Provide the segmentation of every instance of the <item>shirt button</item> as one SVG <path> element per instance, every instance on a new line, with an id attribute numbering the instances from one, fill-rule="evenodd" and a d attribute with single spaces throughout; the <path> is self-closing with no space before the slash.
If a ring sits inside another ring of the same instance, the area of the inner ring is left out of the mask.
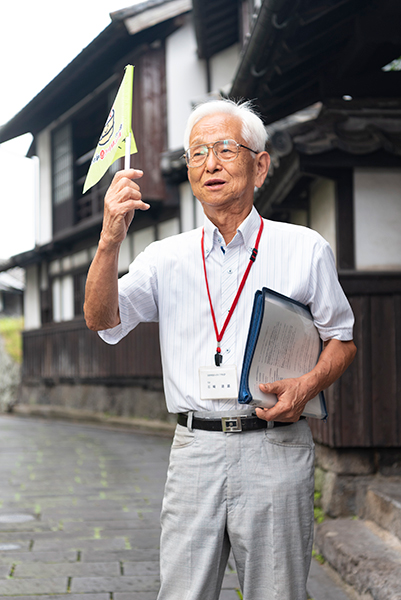
<path id="1" fill-rule="evenodd" d="M 232 272 L 232 269 L 230 269 L 226 272 L 228 272 L 228 274 L 232 274 L 233 270 Z"/>
<path id="2" fill-rule="evenodd" d="M 231 352 L 231 351 L 232 350 L 228 349 L 226 350 L 227 354 Z"/>

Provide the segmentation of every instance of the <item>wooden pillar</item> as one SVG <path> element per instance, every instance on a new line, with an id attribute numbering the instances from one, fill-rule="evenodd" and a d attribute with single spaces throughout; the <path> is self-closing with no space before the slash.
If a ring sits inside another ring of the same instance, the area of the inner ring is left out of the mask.
<path id="1" fill-rule="evenodd" d="M 342 169 L 337 172 L 335 177 L 336 181 L 336 225 L 337 259 L 338 270 L 355 270 L 354 222 L 353 180 L 353 172 L 350 167 L 349 169 Z"/>

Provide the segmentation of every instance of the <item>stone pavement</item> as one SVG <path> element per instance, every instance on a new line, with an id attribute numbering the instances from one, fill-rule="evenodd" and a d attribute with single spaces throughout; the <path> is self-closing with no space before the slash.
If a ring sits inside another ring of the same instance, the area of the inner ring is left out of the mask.
<path id="1" fill-rule="evenodd" d="M 84 424 L 0 415 L 0 597 L 25 600 L 155 600 L 158 588 L 159 516 L 168 460 L 170 440 L 166 437 Z M 316 600 L 347 600 L 344 589 L 314 560 L 308 585 L 309 593 Z M 237 600 L 240 596 L 234 566 L 230 560 L 219 600 Z"/>

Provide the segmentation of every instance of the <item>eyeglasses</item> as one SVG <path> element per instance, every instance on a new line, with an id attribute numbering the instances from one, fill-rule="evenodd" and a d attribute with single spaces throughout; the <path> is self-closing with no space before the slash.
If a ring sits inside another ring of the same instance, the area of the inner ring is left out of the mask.
<path id="1" fill-rule="evenodd" d="M 208 145 L 206 144 L 195 145 L 187 149 L 183 156 L 184 156 L 188 167 L 198 167 L 204 164 L 209 154 L 209 150 L 212 149 L 214 154 L 218 160 L 226 162 L 232 161 L 236 159 L 239 152 L 239 148 L 244 148 L 258 155 L 258 152 L 242 144 L 237 143 L 235 140 L 228 139 L 230 140 L 220 140 Z"/>

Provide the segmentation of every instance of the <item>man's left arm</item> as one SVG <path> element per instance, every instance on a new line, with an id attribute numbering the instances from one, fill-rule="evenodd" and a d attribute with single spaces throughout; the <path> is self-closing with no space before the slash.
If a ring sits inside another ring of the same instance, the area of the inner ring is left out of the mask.
<path id="1" fill-rule="evenodd" d="M 273 393 L 277 395 L 278 401 L 275 406 L 269 409 L 256 408 L 256 413 L 259 418 L 269 421 L 296 422 L 301 415 L 307 402 L 336 381 L 345 371 L 352 362 L 356 354 L 356 348 L 353 341 L 340 341 L 336 339 L 332 339 L 326 342 L 317 364 L 313 370 L 298 378 L 285 379 L 268 384 L 260 384 L 260 390 L 265 393 Z"/>

